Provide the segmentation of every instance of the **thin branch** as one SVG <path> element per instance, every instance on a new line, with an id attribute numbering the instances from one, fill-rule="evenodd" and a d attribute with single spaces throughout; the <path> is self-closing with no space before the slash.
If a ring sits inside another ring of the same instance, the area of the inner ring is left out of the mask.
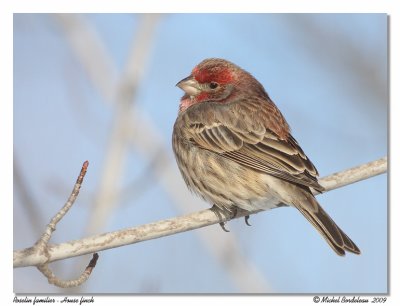
<path id="1" fill-rule="evenodd" d="M 79 175 L 72 191 L 67 201 L 59 212 L 52 218 L 50 222 L 47 226 L 44 232 L 37 242 L 35 243 L 35 247 L 40 249 L 44 249 L 47 245 L 50 239 L 53 232 L 55 231 L 57 223 L 62 219 L 72 206 L 76 200 L 85 175 L 86 175 L 88 165 L 90 164 L 86 160 L 83 164 L 81 171 Z"/>
<path id="2" fill-rule="evenodd" d="M 385 173 L 387 170 L 387 157 L 386 157 L 355 167 L 330 175 L 320 180 L 321 183 L 325 189 L 325 192 L 345 186 L 371 177 Z"/>
<path id="3" fill-rule="evenodd" d="M 47 256 L 33 252 L 31 248 L 15 251 L 13 255 L 14 259 L 14 267 L 34 266 L 63 259 L 87 254 L 99 251 L 167 236 L 200 228 L 221 222 L 221 220 L 209 209 L 187 215 L 143 225 L 138 227 L 125 229 L 117 231 L 93 236 L 56 245 L 49 245 Z M 387 157 L 382 158 L 382 159 L 331 175 L 321 179 L 320 183 L 329 190 L 339 188 L 352 183 L 378 175 L 387 171 Z M 236 218 L 243 217 L 249 213 L 245 211 L 239 211 Z M 260 212 L 259 210 L 250 213 L 252 214 Z M 226 217 L 222 216 L 223 220 L 227 221 Z"/>
<path id="4" fill-rule="evenodd" d="M 47 278 L 49 283 L 62 288 L 68 288 L 80 286 L 82 284 L 89 278 L 92 272 L 92 271 L 96 265 L 99 255 L 96 253 L 94 253 L 92 258 L 88 265 L 84 271 L 77 279 L 73 280 L 66 280 L 68 281 L 61 280 L 57 277 L 54 274 L 50 269 L 47 264 L 45 264 L 37 266 L 38 270 Z"/>
<path id="5" fill-rule="evenodd" d="M 51 257 L 50 253 L 51 247 L 48 243 L 58 223 L 66 214 L 75 202 L 78 196 L 84 177 L 86 174 L 89 162 L 85 161 L 72 191 L 66 203 L 56 215 L 52 219 L 41 236 L 32 248 L 29 248 L 29 253 L 35 256 L 46 258 L 45 261 L 37 264 L 38 270 L 47 278 L 49 283 L 64 288 L 79 286 L 87 280 L 96 264 L 98 257 L 99 257 L 97 253 L 94 254 L 92 259 L 82 274 L 77 279 L 64 281 L 56 277 L 50 269 L 48 265 L 51 261 Z"/>

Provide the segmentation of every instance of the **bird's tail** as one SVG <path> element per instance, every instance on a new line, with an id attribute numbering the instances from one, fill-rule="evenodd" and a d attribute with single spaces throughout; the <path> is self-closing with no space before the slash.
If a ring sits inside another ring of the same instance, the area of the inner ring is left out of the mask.
<path id="1" fill-rule="evenodd" d="M 314 202 L 312 206 L 317 209 L 309 209 L 310 206 L 296 205 L 296 207 L 306 218 L 320 233 L 323 237 L 337 254 L 341 256 L 345 256 L 345 250 L 357 254 L 361 254 L 360 250 L 352 240 L 343 232 L 323 209 L 318 203 L 316 199 L 312 195 L 311 197 Z"/>

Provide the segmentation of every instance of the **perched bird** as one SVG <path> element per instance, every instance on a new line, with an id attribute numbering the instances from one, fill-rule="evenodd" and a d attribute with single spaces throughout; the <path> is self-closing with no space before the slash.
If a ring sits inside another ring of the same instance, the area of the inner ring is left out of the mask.
<path id="1" fill-rule="evenodd" d="M 223 59 L 211 58 L 201 62 L 193 69 L 191 75 L 178 82 L 177 86 L 186 92 L 180 101 L 178 116 L 174 125 L 172 140 L 173 148 L 179 169 L 188 187 L 222 212 L 234 213 L 237 208 L 248 211 L 259 209 L 266 210 L 282 206 L 292 206 L 298 209 L 305 217 L 321 234 L 338 255 L 345 255 L 345 250 L 360 255 L 360 250 L 350 238 L 343 232 L 323 209 L 312 194 L 312 189 L 321 192 L 325 189 L 318 183 L 318 172 L 292 135 L 288 124 L 280 111 L 270 98 L 263 87 L 252 75 L 231 62 Z"/>

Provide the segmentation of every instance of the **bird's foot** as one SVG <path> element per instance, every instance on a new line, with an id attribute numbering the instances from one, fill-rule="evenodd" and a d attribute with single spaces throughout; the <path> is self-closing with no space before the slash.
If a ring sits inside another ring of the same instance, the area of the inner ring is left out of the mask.
<path id="1" fill-rule="evenodd" d="M 220 209 L 218 206 L 214 205 L 211 208 L 211 209 L 220 221 L 219 225 L 220 225 L 222 229 L 226 232 L 231 232 L 225 228 L 226 221 L 221 221 L 225 218 L 222 217 L 225 217 L 226 219 L 226 214 L 224 210 Z M 232 217 L 229 217 L 229 221 L 231 218 Z"/>
<path id="2" fill-rule="evenodd" d="M 228 221 L 237 217 L 238 213 L 241 209 L 237 207 L 232 207 L 231 210 L 226 210 L 222 209 L 215 205 L 213 205 L 211 209 L 220 221 L 219 225 L 220 225 L 222 229 L 226 232 L 230 232 L 231 231 L 227 230 L 225 226 L 227 222 L 222 220 L 227 219 Z M 250 215 L 247 215 L 243 218 L 245 218 L 245 222 L 247 226 L 252 226 L 249 222 Z"/>
<path id="3" fill-rule="evenodd" d="M 232 212 L 232 216 L 231 219 L 237 218 L 236 217 L 238 213 L 240 209 L 241 210 L 245 211 L 245 210 L 235 207 L 234 207 Z M 251 215 L 248 215 L 243 218 L 245 218 L 245 222 L 247 226 L 251 226 L 251 225 L 248 220 L 249 220 L 250 216 Z"/>

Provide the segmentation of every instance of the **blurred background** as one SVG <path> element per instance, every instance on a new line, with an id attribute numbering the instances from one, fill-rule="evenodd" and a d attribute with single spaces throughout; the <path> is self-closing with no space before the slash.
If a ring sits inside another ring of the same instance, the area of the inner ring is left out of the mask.
<path id="1" fill-rule="evenodd" d="M 14 249 L 29 247 L 36 241 L 50 219 L 66 202 L 84 160 L 90 160 L 89 169 L 77 201 L 70 211 L 58 225 L 51 242 L 58 243 L 164 219 L 207 208 L 208 204 L 190 194 L 181 177 L 171 150 L 171 134 L 182 92 L 174 85 L 188 74 L 196 64 L 207 57 L 220 57 L 230 60 L 253 74 L 262 84 L 286 117 L 297 140 L 323 176 L 380 158 L 387 154 L 388 94 L 388 18 L 386 14 L 59 14 L 14 14 Z M 387 175 L 382 175 L 318 196 L 318 200 L 336 222 L 360 247 L 363 255 L 338 257 L 299 212 L 291 208 L 277 209 L 252 216 L 250 228 L 241 219 L 227 223 L 230 233 L 223 232 L 218 225 L 177 235 L 101 252 L 97 266 L 88 281 L 81 287 L 67 290 L 54 287 L 33 267 L 14 269 L 14 292 L 19 293 L 341 293 L 382 294 L 388 291 Z M 76 278 L 90 261 L 90 255 L 56 262 L 50 265 L 60 279 Z"/>

